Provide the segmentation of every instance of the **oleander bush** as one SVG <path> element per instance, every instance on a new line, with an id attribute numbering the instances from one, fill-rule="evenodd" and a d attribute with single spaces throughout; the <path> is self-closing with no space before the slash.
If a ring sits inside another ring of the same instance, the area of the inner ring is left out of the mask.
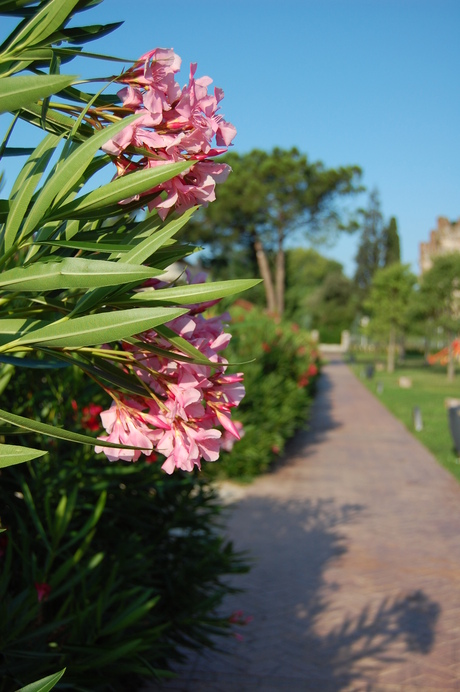
<path id="1" fill-rule="evenodd" d="M 1 525 L 8 530 L 0 536 L 0 691 L 9 692 L 52 672 L 67 667 L 58 689 L 85 690 L 131 690 L 142 677 L 161 678 L 185 648 L 212 647 L 212 635 L 231 633 L 230 617 L 215 614 L 224 596 L 233 590 L 227 583 L 228 575 L 246 570 L 245 562 L 220 534 L 220 508 L 212 487 L 196 474 L 177 473 L 170 476 L 161 471 L 161 459 L 122 464 L 108 462 L 104 456 L 68 442 L 19 435 L 19 441 L 51 449 L 43 461 L 2 468 L 0 478 Z M 18 413 L 46 420 L 51 424 L 96 429 L 100 426 L 98 412 L 105 403 L 98 387 L 89 385 L 80 371 L 69 367 L 57 382 L 45 370 L 16 376 L 12 391 Z M 82 413 L 75 411 L 74 401 L 87 402 Z"/>
<path id="2" fill-rule="evenodd" d="M 231 327 L 233 337 L 225 354 L 235 370 L 244 369 L 246 394 L 239 407 L 236 418 L 242 423 L 244 432 L 241 440 L 233 446 L 230 452 L 224 455 L 218 465 L 207 465 L 204 472 L 246 481 L 267 470 L 283 451 L 285 444 L 297 430 L 306 425 L 320 366 L 319 355 L 307 332 L 293 323 L 277 320 L 245 301 L 238 301 L 230 311 L 232 318 Z"/>

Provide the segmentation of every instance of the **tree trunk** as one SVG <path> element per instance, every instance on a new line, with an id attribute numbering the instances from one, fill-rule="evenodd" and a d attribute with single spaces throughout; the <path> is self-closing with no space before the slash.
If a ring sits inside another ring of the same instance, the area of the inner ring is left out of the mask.
<path id="1" fill-rule="evenodd" d="M 389 373 L 393 373 L 395 369 L 395 362 L 396 340 L 396 331 L 394 326 L 392 325 L 390 329 L 388 348 L 387 363 L 387 370 Z"/>
<path id="2" fill-rule="evenodd" d="M 455 363 L 454 359 L 453 338 L 454 338 L 452 333 L 448 331 L 448 358 L 447 377 L 449 382 L 453 382 L 455 375 Z"/>
<path id="3" fill-rule="evenodd" d="M 284 251 L 281 245 L 278 248 L 276 258 L 276 300 L 277 310 L 280 317 L 284 314 L 284 300 L 285 278 L 285 256 Z"/>
<path id="4" fill-rule="evenodd" d="M 254 246 L 260 275 L 263 281 L 266 296 L 267 310 L 273 313 L 277 313 L 277 308 L 272 278 L 266 254 L 263 248 L 261 241 L 257 238 L 254 241 Z"/>

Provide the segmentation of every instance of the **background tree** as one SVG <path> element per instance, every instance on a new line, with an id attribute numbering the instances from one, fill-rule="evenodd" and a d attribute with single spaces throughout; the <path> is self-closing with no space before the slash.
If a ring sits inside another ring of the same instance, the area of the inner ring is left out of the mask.
<path id="1" fill-rule="evenodd" d="M 312 327 L 312 306 L 311 301 L 314 294 L 319 290 L 330 274 L 343 275 L 343 267 L 339 262 L 325 257 L 313 248 L 295 248 L 286 250 L 286 279 L 285 302 L 285 316 L 308 330 Z"/>
<path id="2" fill-rule="evenodd" d="M 284 311 L 285 269 L 285 242 L 300 231 L 308 237 L 330 236 L 332 232 L 340 230 L 354 230 L 356 226 L 341 204 L 344 198 L 361 190 L 359 183 L 361 171 L 356 165 L 327 170 L 321 161 L 311 162 L 295 148 L 288 151 L 276 148 L 271 153 L 258 150 L 242 155 L 234 153 L 225 156 L 225 162 L 230 164 L 233 171 L 225 185 L 219 190 L 217 201 L 197 214 L 197 218 L 189 227 L 189 238 L 205 247 L 215 263 L 223 267 L 228 260 L 224 259 L 228 254 L 246 252 L 253 269 L 263 278 L 267 308 L 281 315 Z"/>
<path id="3" fill-rule="evenodd" d="M 409 319 L 408 306 L 416 281 L 415 275 L 410 271 L 409 266 L 398 263 L 394 263 L 387 267 L 379 269 L 374 274 L 368 298 L 365 303 L 365 307 L 371 312 L 371 321 L 370 325 L 373 333 L 386 336 L 388 340 L 387 371 L 393 373 L 395 365 L 396 337 L 406 328 Z"/>
<path id="4" fill-rule="evenodd" d="M 396 262 L 400 262 L 401 259 L 400 254 L 400 241 L 395 217 L 391 217 L 387 226 L 385 226 L 383 233 L 383 258 L 384 266 L 388 266 Z"/>
<path id="5" fill-rule="evenodd" d="M 354 283 L 340 271 L 328 273 L 324 281 L 311 297 L 309 303 L 312 319 L 312 326 L 319 331 L 321 342 L 326 343 L 340 343 L 342 331 L 349 329 L 352 323 L 356 310 L 356 295 Z"/>
<path id="6" fill-rule="evenodd" d="M 452 343 L 455 336 L 459 334 L 460 328 L 460 253 L 456 252 L 440 256 L 434 259 L 432 268 L 422 275 L 420 293 L 427 317 L 432 317 L 437 325 L 445 329 L 448 345 L 448 355 L 447 376 L 451 382 L 455 377 L 455 362 Z"/>
<path id="7" fill-rule="evenodd" d="M 381 212 L 379 195 L 378 191 L 375 187 L 369 194 L 368 208 L 360 210 L 362 220 L 361 229 L 361 236 L 356 257 L 356 269 L 354 279 L 356 285 L 361 295 L 361 299 L 365 300 L 370 288 L 375 272 L 384 265 L 384 225 L 383 216 Z"/>

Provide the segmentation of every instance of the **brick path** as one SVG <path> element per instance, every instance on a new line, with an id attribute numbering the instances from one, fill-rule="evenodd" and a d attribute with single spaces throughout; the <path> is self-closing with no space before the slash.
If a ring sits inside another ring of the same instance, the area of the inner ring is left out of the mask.
<path id="1" fill-rule="evenodd" d="M 286 463 L 245 489 L 223 488 L 237 497 L 229 518 L 228 530 L 238 549 L 248 549 L 255 560 L 253 570 L 234 581 L 246 591 L 227 600 L 225 611 L 241 609 L 255 619 L 241 630 L 244 640 L 223 640 L 224 652 L 191 657 L 179 679 L 160 688 L 173 692 L 347 692 L 356 691 L 395 692 L 460 690 L 460 486 L 377 400 L 373 398 L 342 362 L 332 360 L 323 372 L 309 432 L 300 434 L 290 448 Z"/>

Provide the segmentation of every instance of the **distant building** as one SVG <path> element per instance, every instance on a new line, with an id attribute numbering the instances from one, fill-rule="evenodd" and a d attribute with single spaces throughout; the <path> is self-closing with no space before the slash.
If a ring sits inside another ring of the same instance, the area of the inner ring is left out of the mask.
<path id="1" fill-rule="evenodd" d="M 454 222 L 450 222 L 446 217 L 438 217 L 437 224 L 437 229 L 430 232 L 430 240 L 426 243 L 420 243 L 420 257 L 419 262 L 421 275 L 431 268 L 435 257 L 452 252 L 460 252 L 460 219 Z"/>

